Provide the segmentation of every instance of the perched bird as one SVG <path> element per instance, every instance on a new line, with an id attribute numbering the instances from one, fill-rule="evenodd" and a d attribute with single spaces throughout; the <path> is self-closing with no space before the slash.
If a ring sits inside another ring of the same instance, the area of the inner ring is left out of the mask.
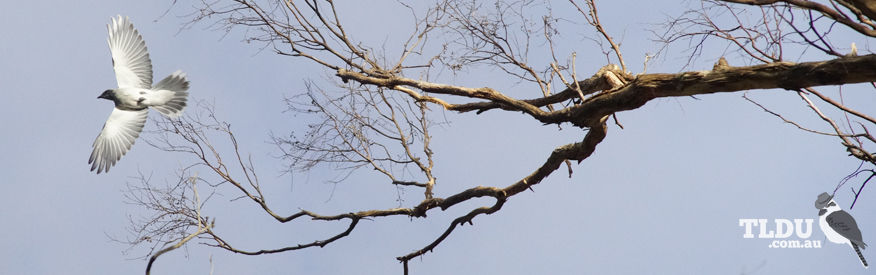
<path id="1" fill-rule="evenodd" d="M 819 226 L 829 240 L 834 243 L 843 244 L 849 244 L 854 250 L 858 256 L 863 266 L 867 269 L 868 265 L 860 250 L 866 248 L 866 244 L 862 240 L 862 235 L 854 218 L 845 211 L 840 208 L 834 200 L 832 196 L 825 192 L 819 195 L 815 203 L 815 207 L 819 209 Z"/>
<path id="2" fill-rule="evenodd" d="M 146 121 L 149 106 L 170 118 L 177 118 L 186 106 L 189 84 L 184 73 L 177 71 L 152 86 L 152 66 L 145 42 L 128 18 L 119 16 L 108 25 L 108 41 L 117 82 L 118 88 L 104 91 L 98 98 L 114 101 L 114 108 L 100 133 L 93 144 L 93 149 L 88 164 L 92 164 L 91 171 L 97 170 L 97 173 L 106 172 L 128 151 L 139 135 Z"/>

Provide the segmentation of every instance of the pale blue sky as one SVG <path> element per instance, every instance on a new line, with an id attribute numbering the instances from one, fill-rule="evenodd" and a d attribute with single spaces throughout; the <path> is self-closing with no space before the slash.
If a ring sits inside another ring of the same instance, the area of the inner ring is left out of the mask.
<path id="1" fill-rule="evenodd" d="M 141 247 L 130 250 L 106 236 L 127 237 L 128 217 L 145 214 L 123 200 L 123 187 L 141 170 L 157 182 L 172 180 L 172 170 L 191 161 L 187 156 L 159 151 L 139 140 L 128 155 L 106 175 L 91 174 L 87 160 L 93 141 L 113 106 L 96 96 L 115 85 L 106 38 L 106 25 L 116 13 L 129 16 L 146 40 L 157 80 L 180 68 L 189 75 L 191 98 L 215 102 L 217 115 L 231 123 L 246 151 L 250 152 L 276 208 L 291 214 L 300 207 L 326 214 L 396 207 L 396 188 L 366 170 L 334 188 L 323 182 L 333 172 L 323 168 L 308 174 L 283 175 L 268 134 L 300 130 L 305 124 L 283 110 L 282 96 L 303 92 L 305 78 L 321 82 L 329 73 L 305 61 L 258 51 L 261 45 L 241 43 L 242 32 L 223 33 L 203 24 L 179 31 L 192 5 L 183 1 L 170 8 L 170 1 L 13 1 L 0 10 L 0 82 L 5 100 L 0 101 L 0 164 L 5 192 L 0 192 L 0 274 L 137 274 L 143 272 L 147 262 L 132 259 L 147 252 Z M 754 274 L 865 274 L 849 246 L 826 243 L 819 249 L 769 249 L 769 239 L 743 239 L 744 228 L 737 226 L 740 218 L 818 218 L 813 203 L 819 193 L 833 190 L 836 183 L 858 165 L 834 138 L 807 134 L 765 113 L 735 94 L 654 100 L 638 110 L 618 114 L 626 129 L 611 128 L 593 156 L 576 166 L 571 180 L 562 168 L 531 191 L 512 197 L 497 214 L 476 217 L 473 225 L 459 228 L 433 252 L 410 262 L 413 274 L 742 274 L 760 267 Z M 193 244 L 162 256 L 155 265 L 153 274 L 208 274 L 212 257 L 215 274 L 400 274 L 402 266 L 394 259 L 430 243 L 457 216 L 490 201 L 485 199 L 456 206 L 444 213 L 434 209 L 427 220 L 396 217 L 362 221 L 350 236 L 324 248 L 253 257 Z M 581 140 L 581 130 L 543 125 L 521 114 L 493 111 L 480 115 L 443 113 L 451 124 L 433 128 L 438 196 L 445 196 L 475 185 L 505 186 L 532 172 L 556 146 Z M 237 195 L 231 193 L 216 197 L 204 215 L 217 218 L 217 230 L 224 230 L 235 244 L 247 249 L 270 248 L 308 242 L 344 228 L 346 224 L 313 224 L 307 221 L 278 225 L 247 201 L 228 202 Z M 644 54 L 658 49 L 647 29 L 682 10 L 683 1 L 602 1 L 599 5 L 603 23 L 620 40 L 631 71 L 640 72 Z M 378 4 L 341 9 L 351 17 L 351 34 L 378 47 L 389 35 L 374 26 L 400 26 L 372 19 L 389 17 Z M 791 92 L 772 90 L 750 92 L 751 96 L 815 129 L 827 129 Z M 496 72 L 483 73 L 474 70 L 445 80 L 459 85 L 491 86 L 516 96 L 533 97 L 538 91 L 517 83 L 509 83 Z M 565 45 L 579 53 L 579 73 L 586 77 L 604 64 L 604 58 L 582 34 L 593 36 L 589 29 L 564 34 Z M 875 196 L 868 188 L 853 210 L 866 242 L 876 243 Z M 872 88 L 845 87 L 848 102 L 860 110 L 876 110 L 876 95 Z M 678 51 L 649 65 L 649 72 L 678 72 L 684 59 Z M 692 69 L 709 69 L 723 49 L 710 49 Z M 836 196 L 841 206 L 848 207 L 853 195 L 845 187 Z M 421 190 L 408 189 L 406 207 L 415 204 Z M 811 240 L 825 240 L 817 225 Z M 850 35 L 863 50 L 868 40 Z M 566 1 L 557 1 L 555 10 L 568 9 Z M 876 256 L 869 248 L 863 254 L 875 263 Z M 823 59 L 811 53 L 800 60 Z M 836 89 L 824 88 L 834 96 Z"/>

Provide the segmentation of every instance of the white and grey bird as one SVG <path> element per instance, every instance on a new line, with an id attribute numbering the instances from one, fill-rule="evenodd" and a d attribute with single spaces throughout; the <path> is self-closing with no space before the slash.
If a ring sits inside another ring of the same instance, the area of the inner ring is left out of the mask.
<path id="1" fill-rule="evenodd" d="M 97 170 L 97 173 L 107 172 L 128 152 L 143 128 L 147 118 L 149 106 L 169 118 L 177 118 L 186 105 L 189 84 L 184 73 L 177 71 L 152 86 L 152 66 L 145 42 L 128 18 L 118 15 L 108 26 L 108 42 L 112 57 L 112 62 L 117 82 L 118 88 L 104 91 L 98 98 L 114 101 L 114 108 L 93 144 L 93 149 L 88 164 L 92 164 L 91 171 Z"/>
<path id="2" fill-rule="evenodd" d="M 840 208 L 831 195 L 825 192 L 820 194 L 815 202 L 815 206 L 819 211 L 819 226 L 829 240 L 834 243 L 843 244 L 849 244 L 854 250 L 859 258 L 862 265 L 866 268 L 869 266 L 860 250 L 866 248 L 866 244 L 863 242 L 861 232 L 854 218 L 848 213 Z"/>

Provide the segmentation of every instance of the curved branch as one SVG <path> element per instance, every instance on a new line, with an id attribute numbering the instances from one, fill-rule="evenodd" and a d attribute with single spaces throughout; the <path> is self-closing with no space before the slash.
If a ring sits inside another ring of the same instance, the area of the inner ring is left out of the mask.
<path id="1" fill-rule="evenodd" d="M 211 230 L 208 230 L 207 233 L 219 244 L 213 245 L 239 254 L 250 255 L 255 255 L 270 254 L 302 249 L 315 246 L 322 247 L 349 235 L 357 225 L 360 219 L 359 217 L 350 217 L 351 221 L 346 230 L 327 239 L 314 241 L 310 243 L 302 244 L 274 249 L 266 249 L 255 251 L 250 251 L 238 249 L 229 244 L 229 243 L 221 238 Z"/>
<path id="2" fill-rule="evenodd" d="M 757 5 L 761 6 L 766 5 L 770 5 L 782 2 L 806 9 L 817 11 L 834 20 L 849 27 L 859 33 L 872 37 L 876 37 L 876 30 L 868 27 L 868 25 L 859 23 L 852 20 L 838 11 L 827 6 L 813 1 L 799 0 L 722 0 L 720 1 L 751 5 Z"/>
<path id="3" fill-rule="evenodd" d="M 584 139 L 580 142 L 566 145 L 556 148 L 544 163 L 531 174 L 517 182 L 504 188 L 486 187 L 475 187 L 447 198 L 439 204 L 440 208 L 445 209 L 459 202 L 465 201 L 474 197 L 489 196 L 496 198 L 496 203 L 491 207 L 481 207 L 472 210 L 467 214 L 454 219 L 446 230 L 435 240 L 423 248 L 406 255 L 396 258 L 407 267 L 407 262 L 411 259 L 429 252 L 442 242 L 457 226 L 466 223 L 472 224 L 472 219 L 476 216 L 482 214 L 491 214 L 501 209 L 507 198 L 520 193 L 539 183 L 559 168 L 562 163 L 569 159 L 581 161 L 589 156 L 594 152 L 596 147 L 606 136 L 607 128 L 605 124 L 607 116 L 601 119 L 598 126 L 590 129 Z"/>
<path id="4" fill-rule="evenodd" d="M 213 225 L 206 225 L 197 231 L 190 234 L 172 246 L 170 246 L 160 250 L 151 256 L 148 262 L 145 274 L 148 275 L 151 273 L 151 269 L 153 265 L 157 258 L 163 254 L 176 249 L 180 247 L 189 241 L 193 238 L 199 235 L 209 231 Z"/>

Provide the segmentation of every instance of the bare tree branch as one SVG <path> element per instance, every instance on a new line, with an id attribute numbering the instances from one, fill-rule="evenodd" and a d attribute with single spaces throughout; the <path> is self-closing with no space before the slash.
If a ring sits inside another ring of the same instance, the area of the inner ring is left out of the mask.
<path id="1" fill-rule="evenodd" d="M 145 187 L 131 187 L 129 199 L 155 213 L 153 217 L 132 222 L 132 245 L 151 243 L 149 270 L 155 259 L 197 237 L 203 244 L 239 254 L 262 255 L 324 246 L 351 235 L 361 220 L 395 216 L 426 219 L 432 210 L 469 207 L 449 223 L 443 232 L 421 247 L 397 258 L 407 273 L 410 260 L 430 252 L 450 236 L 459 225 L 472 224 L 477 216 L 499 212 L 509 199 L 542 182 L 565 163 L 572 176 L 572 160 L 581 161 L 591 156 L 608 134 L 608 120 L 619 112 L 635 110 L 654 99 L 768 89 L 794 90 L 810 109 L 832 128 L 833 133 L 812 130 L 742 95 L 762 110 L 805 131 L 839 138 L 847 151 L 862 162 L 876 165 L 876 156 L 866 150 L 876 141 L 866 127 L 876 125 L 872 115 L 845 105 L 841 94 L 837 101 L 811 87 L 876 82 L 876 54 L 842 54 L 832 41 L 834 25 L 847 27 L 863 35 L 876 38 L 869 6 L 857 1 L 840 2 L 833 7 L 809 1 L 708 0 L 667 23 L 657 37 L 667 45 L 688 40 L 689 63 L 695 60 L 714 39 L 741 55 L 748 66 L 731 66 L 722 55 L 711 70 L 635 74 L 628 72 L 620 47 L 601 24 L 594 1 L 570 1 L 594 31 L 608 42 L 610 50 L 599 47 L 609 60 L 612 51 L 620 64 L 589 64 L 598 71 L 589 76 L 578 74 L 577 51 L 562 51 L 557 42 L 563 21 L 537 1 L 485 2 L 466 0 L 440 0 L 421 10 L 412 3 L 398 3 L 410 12 L 411 31 L 402 35 L 398 47 L 384 46 L 383 52 L 357 39 L 344 12 L 331 0 L 271 1 L 230 0 L 202 3 L 192 22 L 213 21 L 227 31 L 236 27 L 247 29 L 246 42 L 260 42 L 278 54 L 312 62 L 331 74 L 328 86 L 309 80 L 303 93 L 285 99 L 289 112 L 309 116 L 305 132 L 271 135 L 289 171 L 307 171 L 323 165 L 341 173 L 340 182 L 362 167 L 382 177 L 380 183 L 402 188 L 423 188 L 422 201 L 411 203 L 401 202 L 397 208 L 360 208 L 334 214 L 308 210 L 285 211 L 266 198 L 253 162 L 227 122 L 218 119 L 212 106 L 202 103 L 179 120 L 159 120 L 151 146 L 190 157 L 193 161 L 167 188 L 153 188 L 142 174 L 139 179 Z M 435 124 L 431 118 L 446 111 L 476 115 L 490 110 L 517 112 L 544 124 L 570 125 L 584 137 L 554 148 L 543 163 L 515 182 L 496 182 L 437 193 L 439 186 L 430 130 Z M 216 218 L 201 217 L 202 203 L 194 186 L 198 179 L 214 190 L 225 188 L 237 197 L 231 202 L 251 204 L 280 224 L 306 219 L 345 225 L 341 228 L 316 240 L 283 240 L 292 244 L 251 248 L 213 229 Z M 441 70 L 456 73 L 487 68 L 502 72 L 507 78 L 470 87 L 441 77 Z M 826 59 L 797 63 L 787 61 L 784 57 L 816 48 Z M 808 98 L 812 93 L 844 115 L 845 124 L 838 123 Z M 519 83 L 515 88 L 539 95 L 528 99 L 498 87 L 508 83 Z M 496 199 L 492 204 L 474 207 L 462 203 L 486 197 Z M 204 175 L 188 185 L 186 175 L 200 171 Z M 854 192 L 856 201 L 871 176 Z M 436 105 L 444 110 L 429 110 Z"/>
<path id="2" fill-rule="evenodd" d="M 755 5 L 772 5 L 778 3 L 784 3 L 799 7 L 804 9 L 818 12 L 864 35 L 872 37 L 876 37 L 876 30 L 871 26 L 864 23 L 856 22 L 836 9 L 833 9 L 827 6 L 813 1 L 797 0 L 722 0 L 722 1 L 742 4 Z"/>
<path id="3" fill-rule="evenodd" d="M 157 258 L 163 254 L 176 249 L 180 247 L 185 244 L 192 239 L 208 231 L 213 227 L 214 223 L 207 223 L 206 219 L 202 219 L 200 215 L 201 203 L 200 198 L 197 192 L 196 186 L 197 180 L 197 174 L 191 178 L 193 193 L 195 197 L 195 205 L 192 206 L 197 210 L 198 227 L 197 231 L 193 232 L 173 245 L 160 250 L 152 255 L 149 259 L 146 270 L 146 274 L 149 275 L 153 264 Z"/>
<path id="4" fill-rule="evenodd" d="M 585 12 L 574 0 L 569 0 L 569 2 L 573 4 L 581 14 L 585 16 L 585 20 L 591 25 L 596 28 L 597 32 L 601 34 L 611 46 L 612 50 L 616 55 L 621 68 L 624 72 L 628 72 L 626 65 L 619 47 L 605 30 L 599 19 L 596 7 L 595 1 L 591 0 L 585 0 L 585 3 L 588 7 L 589 11 Z"/>

